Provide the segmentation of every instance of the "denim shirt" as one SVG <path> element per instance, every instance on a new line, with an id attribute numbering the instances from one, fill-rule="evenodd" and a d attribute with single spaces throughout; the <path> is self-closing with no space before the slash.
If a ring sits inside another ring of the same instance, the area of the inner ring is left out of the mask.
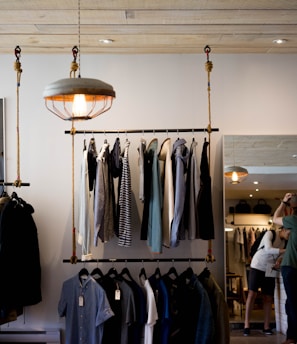
<path id="1" fill-rule="evenodd" d="M 90 276 L 80 281 L 79 275 L 74 276 L 63 283 L 61 295 L 58 306 L 58 312 L 60 316 L 66 318 L 65 344 L 96 344 L 101 343 L 105 321 L 114 315 L 107 298 L 104 289 Z"/>

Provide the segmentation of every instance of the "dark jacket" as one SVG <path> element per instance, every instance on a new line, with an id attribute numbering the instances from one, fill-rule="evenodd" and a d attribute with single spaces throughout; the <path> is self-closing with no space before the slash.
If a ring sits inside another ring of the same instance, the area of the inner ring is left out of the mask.
<path id="1" fill-rule="evenodd" d="M 198 231 L 195 238 L 207 240 L 214 239 L 214 225 L 212 203 L 211 178 L 209 170 L 208 156 L 207 153 L 209 143 L 205 140 L 203 147 L 201 158 L 200 171 L 200 188 L 198 196 L 197 210 L 198 222 Z"/>
<path id="2" fill-rule="evenodd" d="M 4 309 L 8 307 L 22 307 L 36 304 L 41 301 L 41 272 L 37 231 L 35 223 L 32 216 L 34 210 L 31 205 L 20 199 L 16 198 L 11 198 L 5 205 L 1 212 L 0 219 L 0 274 L 1 278 L 0 291 L 0 309 Z"/>

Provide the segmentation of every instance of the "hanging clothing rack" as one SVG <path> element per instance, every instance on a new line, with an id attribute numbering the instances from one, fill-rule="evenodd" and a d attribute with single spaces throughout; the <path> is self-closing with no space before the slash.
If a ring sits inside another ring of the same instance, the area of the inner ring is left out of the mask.
<path id="1" fill-rule="evenodd" d="M 21 185 L 16 185 L 16 183 L 14 182 L 1 182 L 0 180 L 0 185 L 5 186 L 14 186 L 18 187 L 25 186 L 30 186 L 30 183 L 21 182 Z"/>
<path id="2" fill-rule="evenodd" d="M 217 132 L 220 130 L 217 128 L 191 128 L 189 129 L 144 129 L 114 130 L 75 130 L 74 134 L 93 134 L 97 133 L 104 134 L 115 134 L 142 133 L 166 133 L 173 132 L 177 133 L 182 132 L 203 132 L 208 133 L 209 131 L 213 132 Z M 65 134 L 73 134 L 73 131 L 69 130 L 65 130 Z"/>
<path id="3" fill-rule="evenodd" d="M 164 262 L 197 262 L 201 262 L 206 261 L 205 258 L 130 258 L 126 259 L 122 258 L 105 258 L 103 259 L 93 259 L 84 261 L 77 259 L 77 263 L 122 263 L 139 262 L 157 262 L 155 263 Z M 63 263 L 69 263 L 72 261 L 69 259 L 65 259 L 64 258 Z"/>

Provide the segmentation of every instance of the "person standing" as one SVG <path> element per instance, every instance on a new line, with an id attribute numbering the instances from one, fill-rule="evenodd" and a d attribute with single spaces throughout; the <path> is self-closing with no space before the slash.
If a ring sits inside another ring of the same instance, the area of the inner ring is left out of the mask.
<path id="1" fill-rule="evenodd" d="M 260 288 L 263 295 L 264 323 L 263 333 L 267 335 L 272 335 L 273 333 L 270 327 L 271 314 L 275 285 L 275 277 L 265 277 L 266 268 L 268 264 L 274 264 L 279 256 L 285 252 L 285 244 L 290 232 L 289 230 L 282 228 L 275 232 L 275 239 L 273 233 L 270 229 L 265 233 L 260 243 L 257 251 L 253 257 L 251 262 L 248 283 L 248 294 L 246 304 L 244 331 L 244 336 L 250 336 L 250 318 L 254 305 L 258 290 Z"/>
<path id="2" fill-rule="evenodd" d="M 291 231 L 286 250 L 281 263 L 281 272 L 287 297 L 286 303 L 287 323 L 287 334 L 286 332 L 287 339 L 283 344 L 297 343 L 297 292 L 296 294 L 297 286 L 297 195 L 294 193 L 286 193 L 281 203 L 275 211 L 273 218 L 274 224 L 282 225 Z M 287 216 L 283 216 L 286 207 L 290 207 L 292 210 L 292 214 Z"/>

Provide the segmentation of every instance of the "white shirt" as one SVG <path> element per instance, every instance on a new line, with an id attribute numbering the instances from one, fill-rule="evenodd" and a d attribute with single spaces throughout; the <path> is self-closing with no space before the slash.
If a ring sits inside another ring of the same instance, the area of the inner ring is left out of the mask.
<path id="1" fill-rule="evenodd" d="M 274 242 L 272 244 L 273 234 L 271 231 L 267 231 L 263 237 L 260 243 L 258 250 L 253 257 L 251 263 L 251 267 L 262 271 L 266 271 L 266 267 L 268 263 L 275 263 L 276 260 L 280 253 L 280 249 L 285 247 L 285 241 L 281 239 L 279 235 L 279 231 L 276 231 L 276 234 Z M 265 246 L 261 249 L 259 249 L 263 246 Z"/>
<path id="2" fill-rule="evenodd" d="M 156 303 L 154 293 L 152 289 L 148 279 L 142 280 L 144 279 L 140 279 L 140 284 L 141 284 L 146 297 L 147 305 L 146 303 L 147 313 L 147 322 L 145 323 L 144 330 L 144 344 L 152 344 L 153 342 L 153 338 L 154 326 L 158 320 L 158 316 Z"/>

